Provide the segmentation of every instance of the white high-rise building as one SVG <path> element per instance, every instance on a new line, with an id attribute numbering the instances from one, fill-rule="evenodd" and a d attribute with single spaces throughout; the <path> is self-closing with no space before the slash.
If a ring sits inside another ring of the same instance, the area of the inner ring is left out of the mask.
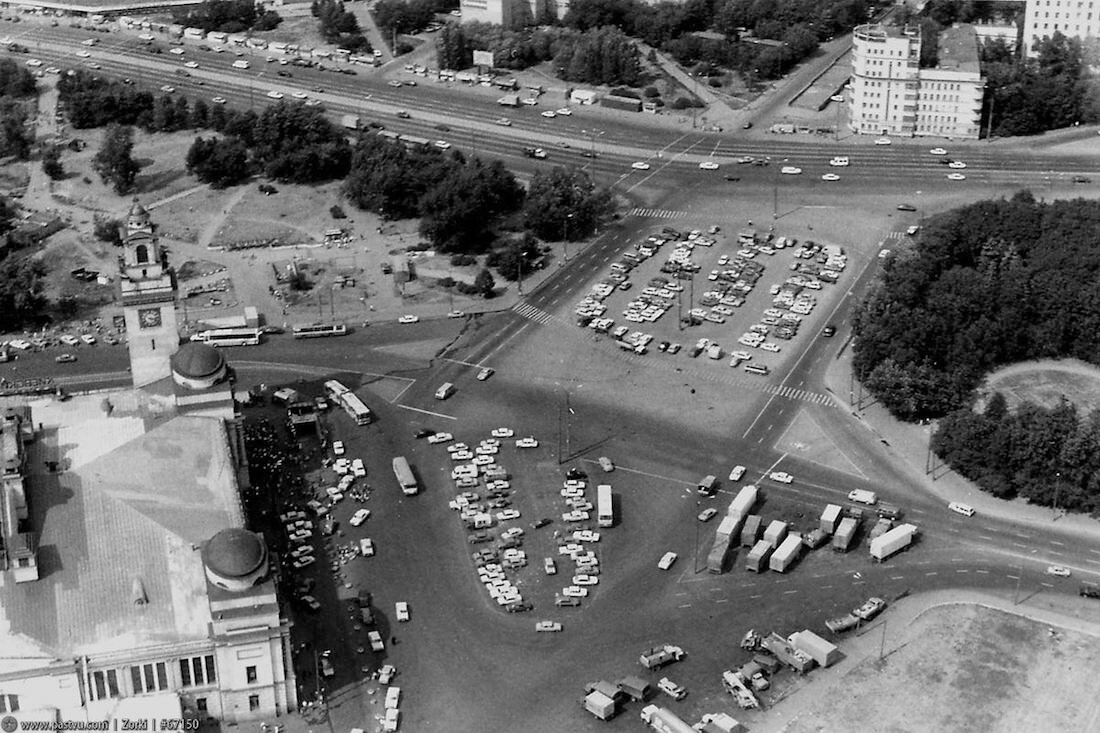
<path id="1" fill-rule="evenodd" d="M 979 138 L 983 94 L 985 85 L 980 66 L 977 37 L 972 26 L 965 24 L 946 29 L 940 37 L 937 67 L 921 69 L 919 63 L 922 42 L 919 28 L 872 24 L 856 28 L 853 35 L 851 91 L 849 98 L 849 127 L 859 134 L 915 136 L 936 136 L 967 139 Z"/>
<path id="2" fill-rule="evenodd" d="M 1028 56 L 1035 56 L 1034 46 L 1037 41 L 1045 37 L 1051 37 L 1057 32 L 1061 32 L 1064 36 L 1081 39 L 1092 38 L 1100 38 L 1100 0 L 1026 0 L 1023 36 L 1025 52 Z"/>

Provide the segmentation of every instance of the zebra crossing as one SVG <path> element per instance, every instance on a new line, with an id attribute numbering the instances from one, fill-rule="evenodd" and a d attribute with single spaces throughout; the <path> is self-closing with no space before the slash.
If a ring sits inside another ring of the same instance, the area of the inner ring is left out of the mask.
<path id="1" fill-rule="evenodd" d="M 527 319 L 540 324 L 549 324 L 555 319 L 551 314 L 527 303 L 522 301 L 515 304 L 511 309 L 514 312 Z"/>
<path id="2" fill-rule="evenodd" d="M 892 231 L 885 235 L 884 240 L 902 240 L 906 238 L 906 233 L 899 231 Z"/>
<path id="3" fill-rule="evenodd" d="M 687 217 L 689 212 L 662 209 L 646 208 L 634 208 L 629 215 L 643 217 L 670 219 Z"/>
<path id="4" fill-rule="evenodd" d="M 785 398 L 804 401 L 816 404 L 820 404 L 832 407 L 836 406 L 831 396 L 826 394 L 816 393 L 801 389 L 796 389 L 788 386 L 768 385 L 765 389 L 765 391 Z"/>

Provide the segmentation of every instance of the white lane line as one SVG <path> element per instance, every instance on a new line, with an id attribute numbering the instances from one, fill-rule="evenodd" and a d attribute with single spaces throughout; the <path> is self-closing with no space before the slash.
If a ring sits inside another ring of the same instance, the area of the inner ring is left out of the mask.
<path id="1" fill-rule="evenodd" d="M 479 364 L 473 363 L 457 359 L 446 357 L 444 357 L 443 360 L 449 362 L 458 364 L 474 368 L 479 368 L 482 366 Z"/>
<path id="2" fill-rule="evenodd" d="M 657 474 L 629 468 L 616 463 L 615 470 L 633 473 L 639 475 L 671 482 L 682 484 L 686 486 L 696 486 L 695 482 L 686 481 Z M 584 458 L 585 462 L 594 463 L 598 463 L 598 461 Z"/>
<path id="3" fill-rule="evenodd" d="M 893 580 L 902 580 L 906 577 L 904 576 L 891 576 L 890 579 Z"/>
<path id="4" fill-rule="evenodd" d="M 502 341 L 498 346 L 483 357 L 482 358 L 482 362 L 486 362 L 489 358 L 500 350 L 513 339 L 521 334 L 526 329 L 531 326 L 531 322 L 527 322 L 513 334 Z"/>
<path id="5" fill-rule="evenodd" d="M 1050 544 L 1063 547 L 1066 545 L 1062 542 L 1054 540 L 1049 540 Z"/>
<path id="6" fill-rule="evenodd" d="M 691 606 L 691 604 L 682 604 L 677 607 L 679 608 L 690 608 Z"/>
<path id="7" fill-rule="evenodd" d="M 801 592 L 797 590 L 788 590 L 783 592 L 783 594 L 787 595 L 788 594 L 795 594 Z"/>
<path id="8" fill-rule="evenodd" d="M 990 574 L 990 571 L 986 570 L 982 570 L 981 569 L 974 571 L 978 574 L 986 574 L 986 575 Z"/>
<path id="9" fill-rule="evenodd" d="M 728 603 L 729 601 L 729 599 L 719 599 L 715 600 L 715 603 Z"/>
<path id="10" fill-rule="evenodd" d="M 452 420 L 457 420 L 456 417 L 436 412 L 426 410 L 405 405 L 397 405 L 398 407 L 415 412 L 432 416 Z"/>
<path id="11" fill-rule="evenodd" d="M 925 576 L 934 576 L 938 575 L 938 571 L 931 571 L 925 573 Z"/>
<path id="12" fill-rule="evenodd" d="M 994 537 L 987 535 L 978 535 L 979 538 L 982 539 L 989 541 L 993 541 Z"/>

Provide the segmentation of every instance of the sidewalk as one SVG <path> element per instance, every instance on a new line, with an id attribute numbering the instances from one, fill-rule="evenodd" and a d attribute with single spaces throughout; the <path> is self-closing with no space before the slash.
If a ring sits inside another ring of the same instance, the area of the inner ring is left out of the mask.
<path id="1" fill-rule="evenodd" d="M 848 401 L 852 354 L 849 346 L 830 365 L 825 374 L 826 388 L 850 416 L 855 412 L 856 418 L 877 438 L 885 442 L 883 449 L 900 460 L 897 465 L 908 470 L 910 476 L 928 492 L 946 503 L 958 501 L 972 506 L 979 515 L 988 515 L 1003 520 L 1043 530 L 1053 529 L 1091 541 L 1100 540 L 1100 523 L 1084 515 L 1055 513 L 1053 509 L 1028 504 L 1022 499 L 1010 501 L 1000 500 L 981 490 L 951 470 L 938 458 L 933 456 L 935 470 L 929 475 L 925 470 L 929 440 L 936 424 L 916 425 L 899 421 L 864 391 L 864 405 L 858 410 Z"/>

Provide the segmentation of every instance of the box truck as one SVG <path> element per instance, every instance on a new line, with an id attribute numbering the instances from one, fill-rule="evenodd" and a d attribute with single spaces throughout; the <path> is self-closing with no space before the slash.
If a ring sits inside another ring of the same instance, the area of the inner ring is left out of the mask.
<path id="1" fill-rule="evenodd" d="M 618 710 L 618 705 L 615 700 L 598 691 L 594 691 L 585 696 L 583 703 L 584 708 L 601 720 L 609 720 L 617 714 Z"/>
<path id="2" fill-rule="evenodd" d="M 724 567 L 729 553 L 731 538 L 729 534 L 717 533 L 707 558 L 707 571 L 714 574 L 720 574 L 724 571 Z"/>
<path id="3" fill-rule="evenodd" d="M 761 642 L 763 646 L 782 662 L 801 674 L 812 669 L 815 664 L 814 659 L 806 653 L 796 649 L 784 638 L 773 632 Z"/>
<path id="4" fill-rule="evenodd" d="M 850 517 L 845 517 L 841 522 L 836 532 L 833 537 L 832 547 L 835 552 L 847 552 L 851 546 L 858 528 L 858 521 Z"/>
<path id="5" fill-rule="evenodd" d="M 750 547 L 754 546 L 759 538 L 761 528 L 762 518 L 758 515 L 749 515 L 746 519 L 741 534 L 740 541 L 740 545 L 744 547 Z"/>
<path id="6" fill-rule="evenodd" d="M 696 733 L 694 728 L 686 723 L 674 713 L 666 708 L 659 707 L 655 705 L 647 705 L 641 712 L 640 717 L 651 728 L 662 733 Z"/>
<path id="7" fill-rule="evenodd" d="M 877 496 L 875 492 L 860 489 L 856 489 L 849 492 L 848 499 L 851 501 L 868 505 L 873 505 L 877 503 Z"/>
<path id="8" fill-rule="evenodd" d="M 758 497 L 758 488 L 754 485 L 746 485 L 739 491 L 737 495 L 731 502 L 727 511 L 727 516 L 735 516 L 740 518 L 748 516 Z"/>
<path id="9" fill-rule="evenodd" d="M 361 120 L 359 116 L 351 114 L 346 114 L 341 116 L 341 123 L 344 128 L 351 130 L 358 130 L 361 126 Z"/>
<path id="10" fill-rule="evenodd" d="M 660 646 L 654 647 L 645 651 L 640 655 L 639 662 L 642 666 L 648 669 L 656 669 L 674 662 L 680 661 L 684 655 L 683 649 L 677 646 L 665 644 Z"/>
<path id="11" fill-rule="evenodd" d="M 788 640 L 795 649 L 802 651 L 811 656 L 818 665 L 824 668 L 830 666 L 840 660 L 842 654 L 836 646 L 808 629 L 790 635 Z"/>
<path id="12" fill-rule="evenodd" d="M 768 526 L 763 535 L 763 539 L 771 544 L 773 549 L 779 547 L 787 534 L 788 525 L 784 522 L 777 520 L 773 520 Z"/>
<path id="13" fill-rule="evenodd" d="M 633 700 L 638 701 L 644 701 L 651 695 L 652 689 L 646 681 L 636 676 L 628 676 L 621 679 L 616 683 L 619 689 Z"/>
<path id="14" fill-rule="evenodd" d="M 787 536 L 779 547 L 772 555 L 769 561 L 769 568 L 774 571 L 779 572 L 786 572 L 790 567 L 799 557 L 801 553 L 803 545 L 801 536 L 797 533 Z"/>
<path id="15" fill-rule="evenodd" d="M 870 546 L 870 554 L 872 558 L 880 562 L 907 547 L 911 544 L 917 532 L 917 528 L 911 524 L 902 524 L 892 529 L 871 541 Z"/>
<path id="16" fill-rule="evenodd" d="M 760 540 L 751 549 L 746 559 L 746 570 L 757 572 L 762 572 L 767 570 L 769 557 L 774 549 L 767 540 Z"/>
<path id="17" fill-rule="evenodd" d="M 831 535 L 834 534 L 841 519 L 841 509 L 840 505 L 832 504 L 828 504 L 820 517 L 819 528 L 821 531 Z"/>

